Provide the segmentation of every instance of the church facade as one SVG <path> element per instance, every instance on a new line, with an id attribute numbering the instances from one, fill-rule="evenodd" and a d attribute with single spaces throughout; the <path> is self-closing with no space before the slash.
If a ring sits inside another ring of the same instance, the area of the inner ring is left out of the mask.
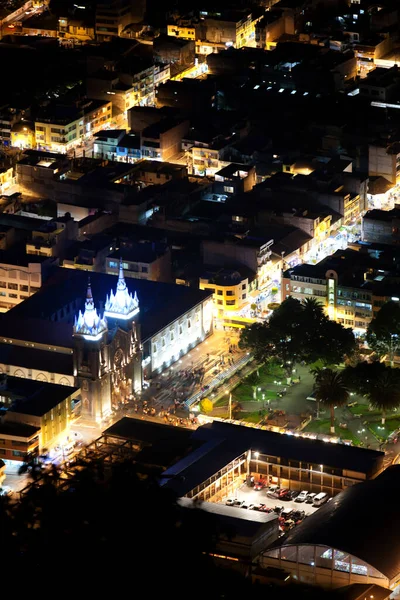
<path id="1" fill-rule="evenodd" d="M 91 273 L 89 281 L 87 272 L 59 268 L 40 291 L 0 317 L 0 372 L 13 376 L 78 387 L 81 391 L 80 398 L 81 414 L 98 422 L 107 417 L 113 409 L 126 402 L 142 389 L 143 381 L 163 371 L 212 333 L 212 293 L 192 288 L 143 280 L 135 280 L 133 293 L 128 289 L 121 262 L 117 280 L 114 275 Z"/>
<path id="2" fill-rule="evenodd" d="M 73 331 L 74 344 L 73 355 L 73 362 L 75 385 L 81 387 L 82 414 L 95 418 L 103 418 L 110 414 L 112 408 L 128 402 L 134 392 L 142 389 L 141 356 L 141 346 L 139 336 L 139 328 L 136 322 L 139 312 L 139 304 L 136 292 L 134 296 L 127 290 L 121 262 L 115 295 L 113 289 L 106 299 L 104 313 L 100 315 L 95 307 L 90 281 L 88 285 L 84 311 L 80 311 L 75 320 Z"/>

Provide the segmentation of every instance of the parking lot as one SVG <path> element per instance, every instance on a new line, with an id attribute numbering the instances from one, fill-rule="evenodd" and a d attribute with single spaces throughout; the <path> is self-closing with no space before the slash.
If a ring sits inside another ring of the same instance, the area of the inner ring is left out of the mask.
<path id="1" fill-rule="evenodd" d="M 291 509 L 304 511 L 306 515 L 312 514 L 319 508 L 305 502 L 297 502 L 290 500 L 271 498 L 267 496 L 267 488 L 257 491 L 253 487 L 249 487 L 244 483 L 231 497 L 236 499 L 245 501 L 249 504 L 264 504 L 269 508 L 274 508 L 278 506 Z"/>

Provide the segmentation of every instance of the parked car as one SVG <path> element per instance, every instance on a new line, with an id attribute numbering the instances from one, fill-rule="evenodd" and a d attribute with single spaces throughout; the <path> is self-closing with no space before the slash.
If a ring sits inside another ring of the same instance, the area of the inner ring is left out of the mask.
<path id="1" fill-rule="evenodd" d="M 282 527 L 284 531 L 288 531 L 295 527 L 295 523 L 292 519 L 288 519 L 283 523 Z"/>
<path id="2" fill-rule="evenodd" d="M 292 508 L 286 507 L 281 512 L 280 516 L 284 518 L 285 520 L 291 517 L 292 513 L 294 512 Z"/>
<path id="3" fill-rule="evenodd" d="M 268 497 L 273 498 L 279 498 L 280 496 L 280 489 L 277 487 L 273 488 L 275 489 L 268 489 L 267 494 Z"/>
<path id="4" fill-rule="evenodd" d="M 244 501 L 237 499 L 236 498 L 233 504 L 233 506 L 238 507 L 242 507 L 242 506 L 244 502 Z"/>
<path id="5" fill-rule="evenodd" d="M 0 496 L 10 496 L 12 495 L 14 491 L 11 487 L 7 486 L 2 486 L 0 489 Z"/>
<path id="6" fill-rule="evenodd" d="M 306 499 L 306 504 L 312 504 L 316 495 L 318 495 L 315 493 L 309 493 Z"/>
<path id="7" fill-rule="evenodd" d="M 329 497 L 327 493 L 323 492 L 320 493 L 314 497 L 313 504 L 313 506 L 317 507 L 321 506 L 329 500 Z"/>
<path id="8" fill-rule="evenodd" d="M 265 480 L 259 480 L 254 483 L 254 489 L 258 491 L 264 489 L 266 487 L 266 483 Z"/>
<path id="9" fill-rule="evenodd" d="M 287 499 L 291 500 L 295 500 L 299 494 L 299 492 L 294 490 L 291 490 L 287 496 Z"/>
<path id="10" fill-rule="evenodd" d="M 262 504 L 260 509 L 259 509 L 261 512 L 270 513 L 274 511 L 274 509 L 270 507 L 265 506 L 267 505 Z"/>
<path id="11" fill-rule="evenodd" d="M 245 501 L 244 500 L 241 504 L 240 508 L 247 509 L 249 509 L 252 504 L 248 503 L 250 502 Z"/>
<path id="12" fill-rule="evenodd" d="M 310 493 L 306 490 L 302 490 L 295 499 L 295 502 L 305 502 L 309 494 Z"/>
<path id="13" fill-rule="evenodd" d="M 225 503 L 228 506 L 234 506 L 235 504 L 235 499 L 233 498 L 228 498 Z"/>
<path id="14" fill-rule="evenodd" d="M 273 510 L 276 514 L 280 515 L 283 510 L 284 510 L 284 506 L 275 506 Z"/>
<path id="15" fill-rule="evenodd" d="M 291 514 L 291 518 L 296 522 L 296 524 L 304 519 L 305 515 L 305 511 L 300 510 L 296 510 Z"/>
<path id="16" fill-rule="evenodd" d="M 261 506 L 266 506 L 258 503 L 253 503 L 249 505 L 248 509 L 250 510 L 259 511 L 261 510 Z"/>
<path id="17" fill-rule="evenodd" d="M 290 499 L 290 490 L 286 488 L 282 488 L 279 492 L 279 498 L 282 499 L 286 499 L 284 500 Z"/>

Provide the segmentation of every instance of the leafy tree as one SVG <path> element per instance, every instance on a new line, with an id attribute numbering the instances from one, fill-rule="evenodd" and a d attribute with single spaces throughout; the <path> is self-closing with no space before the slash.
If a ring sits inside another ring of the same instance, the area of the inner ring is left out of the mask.
<path id="1" fill-rule="evenodd" d="M 384 305 L 370 323 L 367 330 L 366 339 L 369 346 L 380 358 L 385 355 L 389 355 L 393 367 L 393 356 L 400 346 L 400 306 L 397 302 L 389 301 Z"/>
<path id="2" fill-rule="evenodd" d="M 154 468 L 147 471 L 133 461 L 116 461 L 112 464 L 101 461 L 82 461 L 75 469 L 74 479 L 68 482 L 49 477 L 39 486 L 33 486 L 19 502 L 12 502 L 0 496 L 0 520 L 2 543 L 7 550 L 2 553 L 2 565 L 9 577 L 18 576 L 19 591 L 25 584 L 31 587 L 33 579 L 41 573 L 46 575 L 46 584 L 56 590 L 66 573 L 74 570 L 74 557 L 79 556 L 81 571 L 76 583 L 79 593 L 104 594 L 125 593 L 129 586 L 148 591 L 150 598 L 162 594 L 179 599 L 187 598 L 189 589 L 193 598 L 206 598 L 212 589 L 212 598 L 231 600 L 248 595 L 251 584 L 231 571 L 217 568 L 209 554 L 215 552 L 215 541 L 219 535 L 231 535 L 214 516 L 195 508 L 187 510 L 178 503 L 172 486 L 159 486 L 158 481 L 162 473 Z M 202 575 L 193 587 L 193 565 Z"/>
<path id="3" fill-rule="evenodd" d="M 302 303 L 296 299 L 289 297 L 274 311 L 268 322 L 262 324 L 256 323 L 241 331 L 240 346 L 252 350 L 257 361 L 264 362 L 273 357 L 278 358 L 283 364 L 289 377 L 295 363 L 302 361 L 311 364 L 321 360 L 324 365 L 337 364 L 343 361 L 344 357 L 352 354 L 356 347 L 355 339 L 352 331 L 333 321 L 329 320 L 325 314 L 322 306 L 314 299 L 308 299 Z"/>
<path id="4" fill-rule="evenodd" d="M 349 389 L 368 398 L 371 405 L 376 408 L 382 411 L 382 424 L 385 425 L 386 412 L 400 406 L 400 370 L 385 365 L 384 363 L 378 362 L 369 363 L 365 361 L 360 363 L 355 367 L 347 367 L 343 373 L 343 377 Z"/>
<path id="5" fill-rule="evenodd" d="M 382 425 L 385 425 L 386 415 L 386 411 L 391 410 L 400 406 L 400 372 L 396 369 L 387 366 L 379 377 L 373 380 L 369 393 L 369 399 L 372 406 L 382 411 Z"/>
<path id="6" fill-rule="evenodd" d="M 313 371 L 315 381 L 314 388 L 314 394 L 317 402 L 322 402 L 330 411 L 330 417 L 331 421 L 330 430 L 331 434 L 335 434 L 334 418 L 335 420 L 334 409 L 337 406 L 342 406 L 347 404 L 349 397 L 349 391 L 342 374 L 329 368 L 322 369 L 318 368 Z"/>
<path id="7" fill-rule="evenodd" d="M 376 380 L 382 375 L 386 368 L 384 363 L 376 362 L 370 363 L 366 361 L 362 361 L 353 367 L 349 366 L 344 369 L 343 376 L 349 389 L 353 392 L 363 396 L 368 397 L 371 389 L 375 384 Z"/>

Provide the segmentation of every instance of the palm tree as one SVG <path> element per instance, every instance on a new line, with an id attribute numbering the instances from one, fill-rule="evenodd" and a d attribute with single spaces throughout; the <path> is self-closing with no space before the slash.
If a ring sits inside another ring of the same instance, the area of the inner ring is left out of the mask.
<path id="1" fill-rule="evenodd" d="M 370 403 L 374 407 L 382 411 L 382 425 L 385 425 L 386 413 L 387 410 L 392 410 L 400 405 L 400 374 L 398 370 L 390 367 L 386 367 L 382 374 L 370 383 L 372 384 L 368 393 Z"/>
<path id="2" fill-rule="evenodd" d="M 335 419 L 334 411 L 335 407 L 347 404 L 349 397 L 349 391 L 342 376 L 342 374 L 329 368 L 316 368 L 313 371 L 315 381 L 314 386 L 314 394 L 317 402 L 321 402 L 330 409 L 330 417 L 331 421 L 330 428 L 330 433 L 335 434 L 334 417 Z"/>

